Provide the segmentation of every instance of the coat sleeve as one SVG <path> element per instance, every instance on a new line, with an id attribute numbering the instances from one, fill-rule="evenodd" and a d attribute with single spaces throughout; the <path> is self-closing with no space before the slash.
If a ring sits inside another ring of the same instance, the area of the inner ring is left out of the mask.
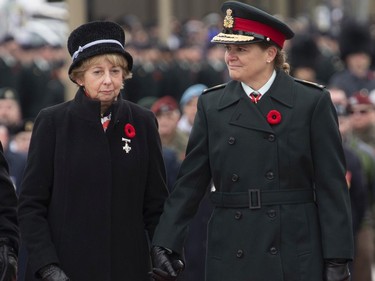
<path id="1" fill-rule="evenodd" d="M 170 196 L 165 203 L 164 210 L 154 236 L 153 245 L 163 246 L 176 252 L 182 255 L 183 249 L 183 244 L 187 234 L 189 224 L 195 215 L 198 209 L 200 203 L 206 193 L 208 187 L 211 179 L 211 172 L 209 163 L 208 134 L 206 116 L 201 96 L 198 101 L 197 112 L 193 128 L 188 143 L 186 157 L 183 162 L 174 188 Z"/>
<path id="2" fill-rule="evenodd" d="M 346 172 L 346 165 L 341 136 L 338 127 L 337 117 L 328 93 L 324 93 L 316 105 L 311 124 L 311 139 L 314 170 L 315 188 L 321 229 L 321 233 L 323 249 L 323 256 L 325 259 L 336 258 L 353 259 L 353 238 L 350 199 L 345 176 Z"/>
<path id="3" fill-rule="evenodd" d="M 1 144 L 0 145 L 0 209 L 0 238 L 5 238 L 10 240 L 10 246 L 13 246 L 15 250 L 18 250 L 19 242 L 19 234 L 17 216 L 17 198 L 14 186 L 10 178 L 8 164 L 4 156 L 3 151 Z"/>
<path id="4" fill-rule="evenodd" d="M 26 246 L 30 266 L 35 274 L 42 266 L 52 263 L 59 263 L 54 245 L 51 238 L 49 225 L 47 217 L 53 181 L 55 136 L 55 132 L 51 116 L 45 113 L 48 111 L 42 111 L 36 119 L 33 129 L 30 145 L 28 157 L 19 200 L 19 219 L 21 235 Z"/>

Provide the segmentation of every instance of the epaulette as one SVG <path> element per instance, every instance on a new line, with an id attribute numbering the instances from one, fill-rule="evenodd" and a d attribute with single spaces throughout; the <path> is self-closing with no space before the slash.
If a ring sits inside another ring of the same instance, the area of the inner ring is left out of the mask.
<path id="1" fill-rule="evenodd" d="M 309 81 L 301 79 L 295 78 L 294 79 L 295 81 L 303 84 L 308 86 L 312 86 L 320 89 L 323 89 L 327 86 L 324 86 L 324 85 Z"/>
<path id="2" fill-rule="evenodd" d="M 212 91 L 223 88 L 228 84 L 226 83 L 222 83 L 224 84 L 220 84 L 206 89 L 201 93 L 204 94 L 205 94 Z"/>

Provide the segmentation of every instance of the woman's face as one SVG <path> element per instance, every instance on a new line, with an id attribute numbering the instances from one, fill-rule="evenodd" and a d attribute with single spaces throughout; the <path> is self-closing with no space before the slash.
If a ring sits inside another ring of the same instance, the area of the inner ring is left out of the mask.
<path id="1" fill-rule="evenodd" d="M 225 47 L 225 61 L 227 65 L 230 77 L 234 80 L 242 82 L 246 84 L 251 85 L 256 81 L 263 81 L 265 77 L 268 77 L 270 69 L 273 70 L 273 67 L 270 63 L 274 58 L 276 54 L 276 47 L 270 47 L 266 49 L 262 49 L 258 44 L 245 44 L 241 45 L 233 44 L 227 44 Z"/>
<path id="2" fill-rule="evenodd" d="M 93 99 L 98 100 L 103 104 L 111 104 L 115 100 L 119 94 L 123 84 L 123 79 L 124 75 L 123 70 L 120 66 L 112 65 L 105 57 L 101 57 L 93 62 L 87 69 L 83 74 L 82 78 L 77 79 L 78 84 L 84 87 L 86 93 L 89 97 Z"/>

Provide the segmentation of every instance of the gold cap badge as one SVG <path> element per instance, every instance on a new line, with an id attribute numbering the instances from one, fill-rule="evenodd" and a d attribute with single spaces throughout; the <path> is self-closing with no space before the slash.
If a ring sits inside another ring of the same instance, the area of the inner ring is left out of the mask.
<path id="1" fill-rule="evenodd" d="M 232 11 L 231 9 L 227 9 L 226 11 L 226 15 L 224 19 L 223 26 L 226 28 L 233 28 L 234 20 L 234 19 L 232 15 Z"/>

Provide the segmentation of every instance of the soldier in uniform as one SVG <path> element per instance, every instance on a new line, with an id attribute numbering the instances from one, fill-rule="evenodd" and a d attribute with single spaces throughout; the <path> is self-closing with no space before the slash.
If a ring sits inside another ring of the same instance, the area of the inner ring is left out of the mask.
<path id="1" fill-rule="evenodd" d="M 214 210 L 208 226 L 206 269 L 206 281 L 317 281 L 350 280 L 348 263 L 353 257 L 353 237 L 349 194 L 345 176 L 346 172 L 345 161 L 336 113 L 328 92 L 322 86 L 297 80 L 287 74 L 288 68 L 282 49 L 284 41 L 293 37 L 293 31 L 281 21 L 259 9 L 239 2 L 231 1 L 223 3 L 222 10 L 225 14 L 223 31 L 213 38 L 212 42 L 226 45 L 225 60 L 232 80 L 226 84 L 209 89 L 199 97 L 197 113 L 187 148 L 187 153 L 173 191 L 166 203 L 152 242 L 151 253 L 154 267 L 151 274 L 155 280 L 176 280 L 183 267 L 183 248 L 189 225 L 212 179 L 214 186 L 211 190 L 210 197 Z"/>

